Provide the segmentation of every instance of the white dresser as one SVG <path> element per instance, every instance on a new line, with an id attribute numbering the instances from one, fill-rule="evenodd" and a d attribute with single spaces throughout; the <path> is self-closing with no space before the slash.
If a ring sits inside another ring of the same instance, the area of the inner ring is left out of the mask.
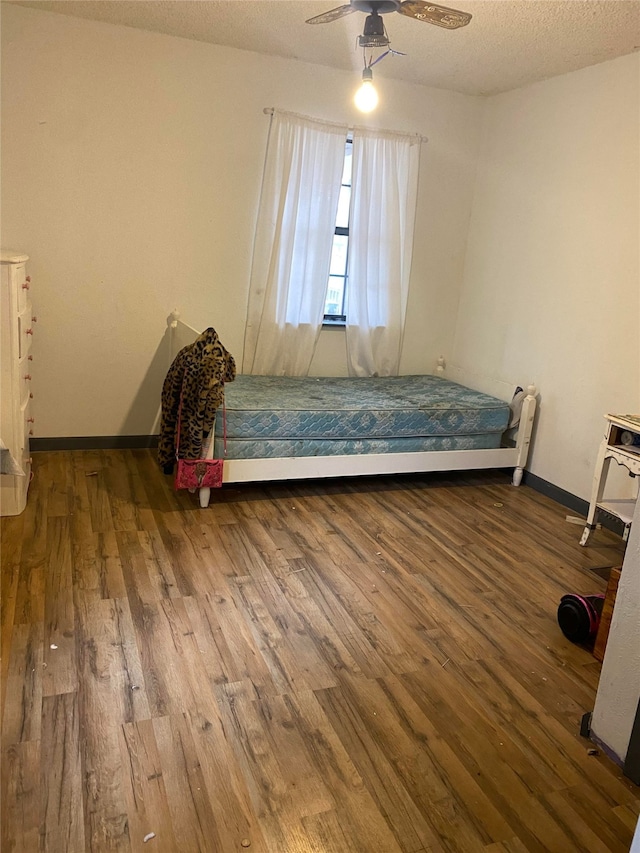
<path id="1" fill-rule="evenodd" d="M 0 514 L 4 516 L 20 514 L 25 508 L 31 473 L 31 464 L 29 448 L 29 437 L 32 432 L 33 418 L 31 412 L 31 382 L 33 359 L 31 348 L 36 319 L 33 314 L 31 299 L 31 280 L 27 270 L 28 256 L 17 252 L 2 250 L 0 254 L 1 280 L 0 307 L 0 438 L 7 450 L 3 450 L 3 470 L 11 461 L 22 473 L 0 475 Z"/>

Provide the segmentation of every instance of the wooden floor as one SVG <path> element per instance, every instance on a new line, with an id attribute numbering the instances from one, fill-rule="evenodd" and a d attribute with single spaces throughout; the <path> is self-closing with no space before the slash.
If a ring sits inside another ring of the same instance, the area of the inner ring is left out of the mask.
<path id="1" fill-rule="evenodd" d="M 621 562 L 620 539 L 601 531 L 586 550 L 578 546 L 580 528 L 565 522 L 566 510 L 527 488 L 514 489 L 504 474 L 409 477 L 314 484 L 226 487 L 204 511 L 188 493 L 176 495 L 147 450 L 37 454 L 29 507 L 19 518 L 3 519 L 2 632 L 2 851 L 209 851 L 217 853 L 374 853 L 627 851 L 640 807 L 640 792 L 605 755 L 588 756 L 589 742 L 578 736 L 580 716 L 593 707 L 600 668 L 589 653 L 565 641 L 554 613 L 564 591 L 601 592 L 606 584 L 591 569 Z"/>

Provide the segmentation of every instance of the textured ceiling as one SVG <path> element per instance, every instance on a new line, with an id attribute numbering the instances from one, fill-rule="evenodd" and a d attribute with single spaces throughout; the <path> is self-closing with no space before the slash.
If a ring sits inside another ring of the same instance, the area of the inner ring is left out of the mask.
<path id="1" fill-rule="evenodd" d="M 462 0 L 445 2 L 474 15 L 468 27 L 450 31 L 393 12 L 384 16 L 392 48 L 409 54 L 405 57 L 390 56 L 377 66 L 376 74 L 470 94 L 495 94 L 640 50 L 640 0 Z M 20 0 L 20 5 L 202 41 L 344 69 L 361 69 L 361 52 L 355 48 L 356 37 L 362 30 L 364 15 L 358 12 L 328 24 L 309 26 L 304 20 L 342 4 L 338 0 L 171 0 Z"/>

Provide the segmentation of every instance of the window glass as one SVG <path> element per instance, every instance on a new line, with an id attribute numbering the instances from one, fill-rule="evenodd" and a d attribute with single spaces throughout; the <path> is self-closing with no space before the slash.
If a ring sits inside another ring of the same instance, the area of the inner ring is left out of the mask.
<path id="1" fill-rule="evenodd" d="M 352 140 L 348 137 L 345 147 L 345 157 L 342 180 L 342 184 L 350 186 L 351 185 L 352 167 Z"/>
<path id="2" fill-rule="evenodd" d="M 337 218 L 336 219 L 336 227 L 348 228 L 349 222 L 349 213 L 351 193 L 351 187 L 343 185 L 340 190 Z"/>
<path id="3" fill-rule="evenodd" d="M 349 214 L 351 194 L 352 158 L 352 143 L 351 138 L 347 138 L 345 145 L 345 154 L 342 179 L 336 221 L 336 226 L 333 241 L 329 280 L 325 305 L 325 319 L 329 320 L 339 318 L 344 319 L 344 300 L 348 277 Z"/>
<path id="4" fill-rule="evenodd" d="M 348 244 L 348 236 L 335 234 L 333 238 L 333 246 L 331 259 L 330 272 L 330 276 L 346 276 Z"/>
<path id="5" fill-rule="evenodd" d="M 328 317 L 338 317 L 343 314 L 344 296 L 344 290 L 345 278 L 338 276 L 330 276 L 325 307 L 325 315 Z"/>

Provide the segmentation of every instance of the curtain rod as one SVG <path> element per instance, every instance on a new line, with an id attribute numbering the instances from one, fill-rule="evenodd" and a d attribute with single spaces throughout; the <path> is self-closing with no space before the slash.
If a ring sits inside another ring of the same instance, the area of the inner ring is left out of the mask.
<path id="1" fill-rule="evenodd" d="M 376 132 L 387 135 L 413 139 L 422 143 L 428 142 L 428 138 L 420 134 L 416 133 L 389 130 L 378 128 L 370 128 L 362 126 L 351 126 L 336 122 L 333 122 L 293 112 L 290 112 L 272 107 L 264 107 L 263 114 L 272 116 L 276 113 L 283 115 L 290 116 L 313 122 L 330 127 L 339 128 L 345 128 L 351 132 L 355 131 Z"/>

